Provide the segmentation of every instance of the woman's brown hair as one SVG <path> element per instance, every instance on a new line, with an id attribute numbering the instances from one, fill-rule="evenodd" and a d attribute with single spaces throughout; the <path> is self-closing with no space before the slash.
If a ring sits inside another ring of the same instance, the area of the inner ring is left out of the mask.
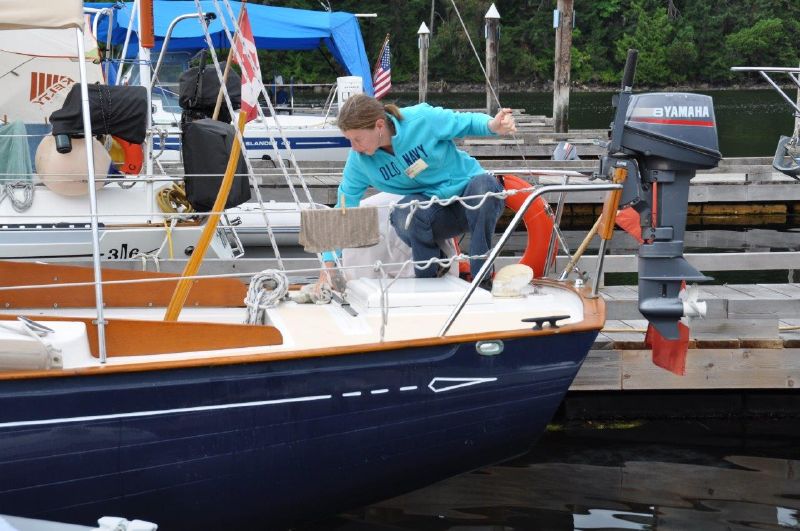
<path id="1" fill-rule="evenodd" d="M 390 114 L 398 120 L 402 120 L 403 118 L 398 107 L 393 104 L 382 104 L 375 98 L 362 94 L 355 94 L 347 99 L 339 112 L 337 120 L 338 126 L 342 131 L 361 129 L 374 129 L 377 119 L 383 118 L 386 119 L 386 113 Z M 393 124 L 387 118 L 388 126 L 393 129 Z"/>

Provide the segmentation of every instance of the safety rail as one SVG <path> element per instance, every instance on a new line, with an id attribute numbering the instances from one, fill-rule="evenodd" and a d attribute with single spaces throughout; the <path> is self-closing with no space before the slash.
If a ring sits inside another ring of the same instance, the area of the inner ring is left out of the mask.
<path id="1" fill-rule="evenodd" d="M 464 306 L 493 265 L 499 254 L 525 214 L 536 199 L 544 194 L 558 192 L 565 193 L 585 191 L 610 191 L 623 189 L 621 184 L 607 183 L 609 184 L 583 185 L 553 185 L 543 186 L 535 190 L 527 197 L 521 207 L 515 214 L 496 244 L 490 251 L 488 257 L 479 271 L 473 279 L 471 284 L 454 309 L 439 332 L 440 337 L 444 336 L 460 313 Z"/>
<path id="2" fill-rule="evenodd" d="M 774 74 L 778 73 L 785 74 L 791 79 L 796 86 L 800 89 L 800 67 L 732 67 L 731 70 L 738 72 L 758 72 L 782 97 L 795 111 L 795 116 L 800 117 L 800 105 L 791 99 L 784 91 L 769 75 L 770 73 Z"/>
<path id="3" fill-rule="evenodd" d="M 744 72 L 758 72 L 778 93 L 793 110 L 793 114 L 795 118 L 795 126 L 792 136 L 781 136 L 778 142 L 772 164 L 773 168 L 794 179 L 800 181 L 800 157 L 798 153 L 800 145 L 800 97 L 795 103 L 780 86 L 768 74 L 786 74 L 800 91 L 800 68 L 796 67 L 732 67 L 731 71 Z"/>

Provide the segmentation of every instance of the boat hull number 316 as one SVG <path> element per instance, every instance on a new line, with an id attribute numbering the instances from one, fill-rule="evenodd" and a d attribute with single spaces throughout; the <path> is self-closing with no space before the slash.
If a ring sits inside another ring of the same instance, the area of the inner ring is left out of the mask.
<path id="1" fill-rule="evenodd" d="M 105 258 L 115 260 L 121 260 L 133 258 L 137 257 L 139 254 L 139 249 L 134 247 L 129 247 L 128 243 L 123 243 L 117 248 L 108 249 L 105 254 Z"/>

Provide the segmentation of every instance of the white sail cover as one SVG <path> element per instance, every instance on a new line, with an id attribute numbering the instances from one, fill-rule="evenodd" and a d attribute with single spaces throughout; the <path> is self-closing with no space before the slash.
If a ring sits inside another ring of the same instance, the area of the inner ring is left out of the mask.
<path id="1" fill-rule="evenodd" d="M 0 30 L 17 29 L 50 28 L 74 28 L 83 29 L 83 0 L 2 0 L 2 15 L 0 19 Z"/>
<path id="2" fill-rule="evenodd" d="M 28 29 L 0 31 L 0 120 L 11 121 L 20 120 L 26 123 L 45 124 L 52 112 L 61 108 L 64 100 L 71 87 L 79 82 L 79 65 L 77 61 L 76 33 L 74 29 Z M 87 83 L 103 82 L 96 41 L 89 30 L 83 33 L 86 55 Z"/>

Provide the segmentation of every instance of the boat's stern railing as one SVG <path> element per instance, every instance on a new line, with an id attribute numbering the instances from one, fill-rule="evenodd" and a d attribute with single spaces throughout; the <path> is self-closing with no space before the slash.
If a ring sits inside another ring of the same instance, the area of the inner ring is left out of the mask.
<path id="1" fill-rule="evenodd" d="M 208 23 L 216 19 L 216 14 L 212 12 L 205 13 L 192 13 L 180 15 L 171 21 L 169 25 L 154 69 L 151 76 L 150 89 L 154 87 L 157 81 L 159 72 L 164 59 L 167 54 L 170 40 L 174 29 L 177 24 L 183 20 L 195 18 L 205 18 L 207 24 Z"/>
<path id="2" fill-rule="evenodd" d="M 792 108 L 795 119 L 795 127 L 791 136 L 780 136 L 772 164 L 773 168 L 790 177 L 800 181 L 800 96 L 797 101 L 792 100 L 785 91 L 769 74 L 785 74 L 800 91 L 800 67 L 732 67 L 731 70 L 737 72 L 756 72 L 774 88 L 787 104 Z"/>
<path id="3" fill-rule="evenodd" d="M 613 191 L 622 189 L 622 184 L 607 183 L 601 184 L 545 185 L 533 190 L 527 197 L 489 253 L 482 267 L 472 280 L 470 285 L 439 331 L 439 335 L 444 337 L 472 295 L 491 269 L 495 261 L 524 216 L 535 200 L 542 195 L 550 193 L 561 193 L 597 191 Z"/>
<path id="4" fill-rule="evenodd" d="M 737 72 L 758 72 L 781 96 L 790 106 L 794 111 L 794 116 L 800 119 L 800 102 L 793 101 L 786 93 L 770 76 L 770 74 L 786 74 L 798 89 L 800 89 L 800 67 L 732 67 L 731 70 Z"/>

